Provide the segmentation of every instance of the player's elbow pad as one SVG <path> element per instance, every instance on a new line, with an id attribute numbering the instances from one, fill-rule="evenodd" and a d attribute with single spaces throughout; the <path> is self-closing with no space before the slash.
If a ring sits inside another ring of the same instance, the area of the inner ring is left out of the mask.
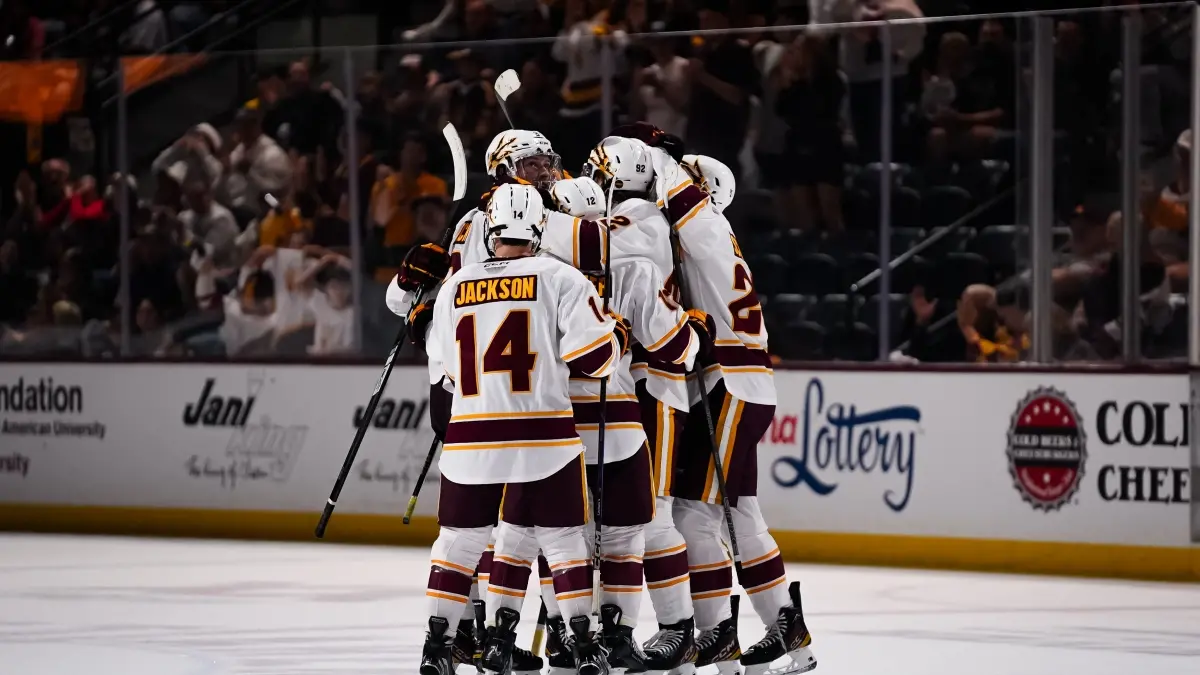
<path id="1" fill-rule="evenodd" d="M 611 338 L 590 351 L 566 362 L 572 376 L 579 377 L 598 378 L 605 377 L 613 371 L 618 361 L 617 357 L 618 349 L 615 338 Z"/>
<path id="2" fill-rule="evenodd" d="M 666 363 L 685 364 L 689 369 L 697 351 L 698 338 L 685 318 L 674 332 L 663 339 L 652 349 L 646 350 L 655 360 Z"/>
<path id="3" fill-rule="evenodd" d="M 412 300 L 411 294 L 398 286 L 397 277 L 394 276 L 386 291 L 385 302 L 390 311 L 400 317 L 407 317 Z"/>
<path id="4" fill-rule="evenodd" d="M 677 227 L 692 216 L 708 196 L 702 189 L 695 185 L 690 185 L 681 190 L 669 199 L 667 205 L 672 227 Z"/>

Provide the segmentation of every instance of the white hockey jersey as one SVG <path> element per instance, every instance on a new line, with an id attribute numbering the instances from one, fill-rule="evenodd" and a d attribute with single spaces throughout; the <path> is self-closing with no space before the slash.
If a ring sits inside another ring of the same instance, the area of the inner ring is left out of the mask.
<path id="1" fill-rule="evenodd" d="M 686 285 L 698 307 L 713 316 L 717 325 L 713 354 L 717 363 L 705 369 L 708 390 L 723 378 L 728 392 L 745 401 L 767 405 L 776 404 L 776 394 L 768 348 L 768 336 L 752 275 L 728 221 L 713 208 L 707 195 L 698 186 L 690 185 L 677 191 L 669 198 L 668 209 L 681 246 L 681 263 Z"/>
<path id="2" fill-rule="evenodd" d="M 687 322 L 686 314 L 662 293 L 663 281 L 654 264 L 647 258 L 631 256 L 617 260 L 614 254 L 610 308 L 630 321 L 633 337 L 642 347 L 641 352 L 681 370 L 692 367 L 698 348 L 698 340 Z M 620 461 L 634 455 L 646 440 L 636 390 L 637 381 L 647 376 L 637 377 L 633 368 L 635 355 L 631 352 L 625 355 L 617 372 L 608 382 L 605 463 Z M 588 449 L 587 463 L 597 464 L 599 404 L 599 381 L 585 378 L 571 378 L 571 394 L 578 430 Z M 674 393 L 682 407 L 686 405 L 686 387 Z"/>
<path id="3" fill-rule="evenodd" d="M 585 450 L 576 430 L 569 387 L 569 376 L 605 377 L 613 372 L 618 361 L 613 319 L 601 313 L 601 301 L 592 285 L 579 271 L 548 257 L 529 257 L 468 264 L 444 283 L 438 295 L 427 343 L 429 358 L 442 364 L 446 376 L 456 387 L 439 467 L 448 479 L 465 484 L 529 482 L 550 476 Z"/>

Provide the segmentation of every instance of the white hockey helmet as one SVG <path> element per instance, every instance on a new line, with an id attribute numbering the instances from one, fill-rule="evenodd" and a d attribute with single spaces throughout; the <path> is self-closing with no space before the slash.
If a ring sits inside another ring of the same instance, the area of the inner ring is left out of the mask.
<path id="1" fill-rule="evenodd" d="M 606 198 L 601 188 L 595 181 L 588 177 L 579 177 L 560 180 L 551 188 L 551 195 L 558 210 L 563 213 L 579 218 L 594 219 L 604 215 L 606 211 Z"/>
<path id="2" fill-rule="evenodd" d="M 541 194 L 534 186 L 521 184 L 503 184 L 495 189 L 488 206 L 486 215 L 488 220 L 485 244 L 489 254 L 495 255 L 495 239 L 527 241 L 533 244 L 535 251 L 539 248 L 547 217 Z"/>
<path id="3" fill-rule="evenodd" d="M 591 177 L 606 192 L 611 184 L 616 191 L 648 193 L 655 178 L 655 174 L 649 149 L 643 142 L 635 139 L 612 136 L 605 139 L 592 149 L 584 169 L 584 175 Z"/>
<path id="4" fill-rule="evenodd" d="M 692 178 L 703 190 L 709 194 L 713 204 L 719 212 L 727 208 L 733 201 L 736 189 L 736 182 L 732 171 L 723 163 L 711 157 L 703 155 L 684 155 L 681 164 Z"/>
<path id="5" fill-rule="evenodd" d="M 488 147 L 485 158 L 487 174 L 495 179 L 502 170 L 504 175 L 523 179 L 546 189 L 562 177 L 561 158 L 555 153 L 549 140 L 541 132 L 526 130 L 507 130 L 495 136 Z M 527 171 L 526 161 L 535 158 L 543 158 L 547 163 Z M 541 178 L 537 175 L 541 169 L 546 169 L 550 175 L 549 179 Z"/>

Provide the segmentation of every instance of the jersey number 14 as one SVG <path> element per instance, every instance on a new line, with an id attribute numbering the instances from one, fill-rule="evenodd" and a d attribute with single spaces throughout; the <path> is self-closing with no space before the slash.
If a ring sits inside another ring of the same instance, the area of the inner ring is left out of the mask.
<path id="1" fill-rule="evenodd" d="M 476 318 L 474 313 L 464 314 L 456 325 L 455 336 L 459 351 L 459 388 L 463 397 L 479 395 L 479 370 L 481 365 L 484 374 L 495 373 L 509 373 L 511 393 L 529 393 L 532 389 L 532 375 L 536 364 L 537 354 L 530 351 L 530 310 L 511 310 L 495 330 L 480 361 L 477 354 Z"/>

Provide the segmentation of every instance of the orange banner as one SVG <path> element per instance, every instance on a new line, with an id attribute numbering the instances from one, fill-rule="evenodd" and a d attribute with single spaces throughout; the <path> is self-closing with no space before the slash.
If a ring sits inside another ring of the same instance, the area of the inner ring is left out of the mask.
<path id="1" fill-rule="evenodd" d="M 66 113 L 78 109 L 82 102 L 83 88 L 82 71 L 76 61 L 66 60 L 52 60 L 36 62 L 0 62 L 0 119 L 12 122 L 39 123 L 52 123 L 57 121 Z"/>
<path id="2" fill-rule="evenodd" d="M 126 95 L 142 88 L 190 71 L 205 61 L 205 54 L 180 54 L 178 55 L 158 55 L 134 57 L 122 57 L 121 62 L 125 77 L 124 88 Z"/>
<path id="3" fill-rule="evenodd" d="M 83 71 L 80 62 L 72 60 L 46 60 L 33 62 L 0 62 L 0 121 L 34 124 L 51 124 L 60 120 L 65 114 L 79 110 L 82 104 L 84 90 Z M 125 80 L 124 90 L 126 94 L 190 71 L 205 61 L 203 54 L 126 57 L 121 59 Z"/>

